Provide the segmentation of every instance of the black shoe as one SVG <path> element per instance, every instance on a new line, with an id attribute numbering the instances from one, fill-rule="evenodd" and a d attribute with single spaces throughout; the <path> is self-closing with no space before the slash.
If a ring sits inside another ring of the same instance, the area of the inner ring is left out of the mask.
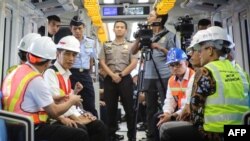
<path id="1" fill-rule="evenodd" d="M 110 137 L 110 140 L 108 141 L 120 141 L 118 139 L 114 137 Z"/>
<path id="2" fill-rule="evenodd" d="M 119 140 L 123 140 L 124 139 L 124 135 L 115 134 L 115 138 Z"/>
<path id="3" fill-rule="evenodd" d="M 138 128 L 137 126 L 137 130 L 140 131 L 145 131 L 147 128 L 145 124 L 141 124 Z"/>

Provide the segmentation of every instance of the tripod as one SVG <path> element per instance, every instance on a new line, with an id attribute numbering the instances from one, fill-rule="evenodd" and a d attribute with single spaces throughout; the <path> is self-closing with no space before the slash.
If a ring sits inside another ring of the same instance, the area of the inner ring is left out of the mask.
<path id="1" fill-rule="evenodd" d="M 152 50 L 151 48 L 147 47 L 142 47 L 141 52 L 140 64 L 139 65 L 138 72 L 137 89 L 135 94 L 134 95 L 134 105 L 135 117 L 135 121 L 134 125 L 135 129 L 135 136 L 137 132 L 136 128 L 137 126 L 138 111 L 139 107 L 139 96 L 141 92 L 145 92 L 145 90 L 143 86 L 144 82 L 144 76 L 146 65 L 147 64 L 143 62 L 147 61 L 152 60 L 157 73 L 159 79 L 161 83 L 162 88 L 165 93 L 166 89 L 164 85 L 158 69 L 157 70 L 156 64 L 152 56 L 153 51 Z M 143 65 L 143 69 L 141 69 L 142 67 L 142 63 Z"/>

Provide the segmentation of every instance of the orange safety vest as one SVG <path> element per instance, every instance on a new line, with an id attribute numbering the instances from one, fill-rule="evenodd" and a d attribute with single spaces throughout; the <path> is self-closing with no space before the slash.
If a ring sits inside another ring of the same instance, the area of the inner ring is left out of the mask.
<path id="1" fill-rule="evenodd" d="M 189 75 L 188 80 L 184 79 L 180 82 L 182 83 L 180 83 L 175 80 L 175 76 L 172 75 L 169 79 L 169 87 L 173 96 L 175 97 L 176 101 L 177 103 L 178 101 L 178 109 L 180 109 L 182 105 L 182 102 L 186 96 L 185 92 L 187 88 L 189 80 L 190 80 L 191 76 L 195 73 L 192 69 L 188 68 L 189 70 Z"/>
<path id="2" fill-rule="evenodd" d="M 4 81 L 2 90 L 3 94 L 3 104 L 4 110 L 28 116 L 33 120 L 34 124 L 37 124 L 46 122 L 48 117 L 47 113 L 43 110 L 41 109 L 40 111 L 36 112 L 28 112 L 23 110 L 21 106 L 22 103 L 24 99 L 26 89 L 30 81 L 34 79 L 36 77 L 41 77 L 40 73 L 37 72 L 32 69 L 29 65 L 25 64 L 23 64 L 8 75 L 7 76 Z"/>
<path id="3" fill-rule="evenodd" d="M 71 82 L 69 78 L 68 80 L 68 88 L 67 90 L 66 83 L 67 82 L 65 82 L 63 77 L 59 72 L 57 68 L 53 65 L 54 66 L 49 67 L 55 71 L 59 82 L 60 92 L 60 94 L 61 96 L 68 95 L 71 93 Z"/>

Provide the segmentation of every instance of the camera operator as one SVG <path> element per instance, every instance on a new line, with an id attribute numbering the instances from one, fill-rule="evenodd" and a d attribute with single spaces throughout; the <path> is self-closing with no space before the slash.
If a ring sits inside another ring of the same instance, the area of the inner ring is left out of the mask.
<path id="1" fill-rule="evenodd" d="M 168 79 L 170 77 L 171 73 L 169 69 L 166 64 L 165 60 L 167 52 L 173 47 L 176 47 L 175 42 L 175 34 L 167 30 L 164 26 L 168 18 L 168 14 L 162 15 L 157 15 L 155 8 L 154 10 L 150 12 L 149 16 L 147 18 L 147 22 L 152 26 L 153 34 L 152 42 L 151 47 L 150 45 L 152 55 L 152 59 L 146 60 L 145 61 L 145 70 L 144 79 L 143 83 L 146 95 L 146 97 L 147 111 L 146 109 L 147 117 L 148 131 L 147 135 L 148 139 L 153 139 L 155 135 L 155 130 L 154 132 L 155 126 L 156 124 L 152 122 L 154 118 L 154 113 L 155 115 L 158 111 L 158 93 L 159 95 L 161 100 L 161 104 L 163 104 L 165 98 Z M 136 54 L 140 49 L 140 41 L 138 37 L 137 39 L 133 45 L 131 50 L 133 54 Z M 160 39 L 156 42 L 155 40 L 160 37 Z M 157 74 L 157 70 L 158 70 L 159 74 Z M 155 66 L 154 64 L 155 61 Z"/>

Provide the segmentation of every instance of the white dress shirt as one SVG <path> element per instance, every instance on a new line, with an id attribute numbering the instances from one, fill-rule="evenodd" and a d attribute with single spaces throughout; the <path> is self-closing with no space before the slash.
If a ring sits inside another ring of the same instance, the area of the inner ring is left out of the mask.
<path id="1" fill-rule="evenodd" d="M 51 95 L 49 90 L 49 86 L 41 76 L 37 76 L 39 77 L 36 77 L 30 81 L 26 89 L 24 99 L 21 105 L 21 106 L 24 111 L 31 112 L 37 112 L 43 110 L 41 109 L 53 103 L 54 101 Z M 40 73 L 33 65 L 27 62 L 26 64 L 30 66 L 35 71 Z"/>
<path id="2" fill-rule="evenodd" d="M 163 111 L 165 113 L 173 114 L 178 103 L 175 100 L 170 89 L 170 87 L 168 83 L 168 87 L 165 102 L 164 100 Z M 189 80 L 189 76 L 190 70 L 188 67 L 184 75 L 183 79 L 180 81 L 181 80 L 177 80 L 178 83 L 182 83 L 182 80 L 188 80 Z M 186 103 L 186 98 L 184 98 L 183 100 L 182 98 L 181 104 L 181 108 L 176 111 L 177 114 L 180 114 Z M 192 86 L 191 88 L 189 85 L 192 85 L 188 83 L 188 87 L 187 88 L 185 93 L 187 97 L 187 91 L 189 94 L 192 90 Z M 190 78 L 190 80 L 194 78 L 194 73 Z"/>
<path id="3" fill-rule="evenodd" d="M 44 80 L 49 84 L 50 88 L 49 90 L 52 95 L 55 96 L 56 96 L 60 95 L 60 88 L 59 81 L 57 77 L 56 72 L 52 69 L 50 68 L 46 70 L 43 75 L 44 76 Z M 66 88 L 69 89 L 71 89 L 72 88 L 68 88 L 68 80 L 71 74 L 72 73 L 68 70 L 66 70 L 56 61 L 54 64 L 54 65 L 58 70 L 58 71 L 62 76 L 64 80 Z M 76 106 L 73 105 L 68 111 L 63 114 L 66 117 L 73 115 L 77 116 L 81 115 L 80 114 L 77 109 Z M 74 90 L 70 91 L 73 92 L 73 91 Z M 73 94 L 72 92 L 71 94 Z"/>

